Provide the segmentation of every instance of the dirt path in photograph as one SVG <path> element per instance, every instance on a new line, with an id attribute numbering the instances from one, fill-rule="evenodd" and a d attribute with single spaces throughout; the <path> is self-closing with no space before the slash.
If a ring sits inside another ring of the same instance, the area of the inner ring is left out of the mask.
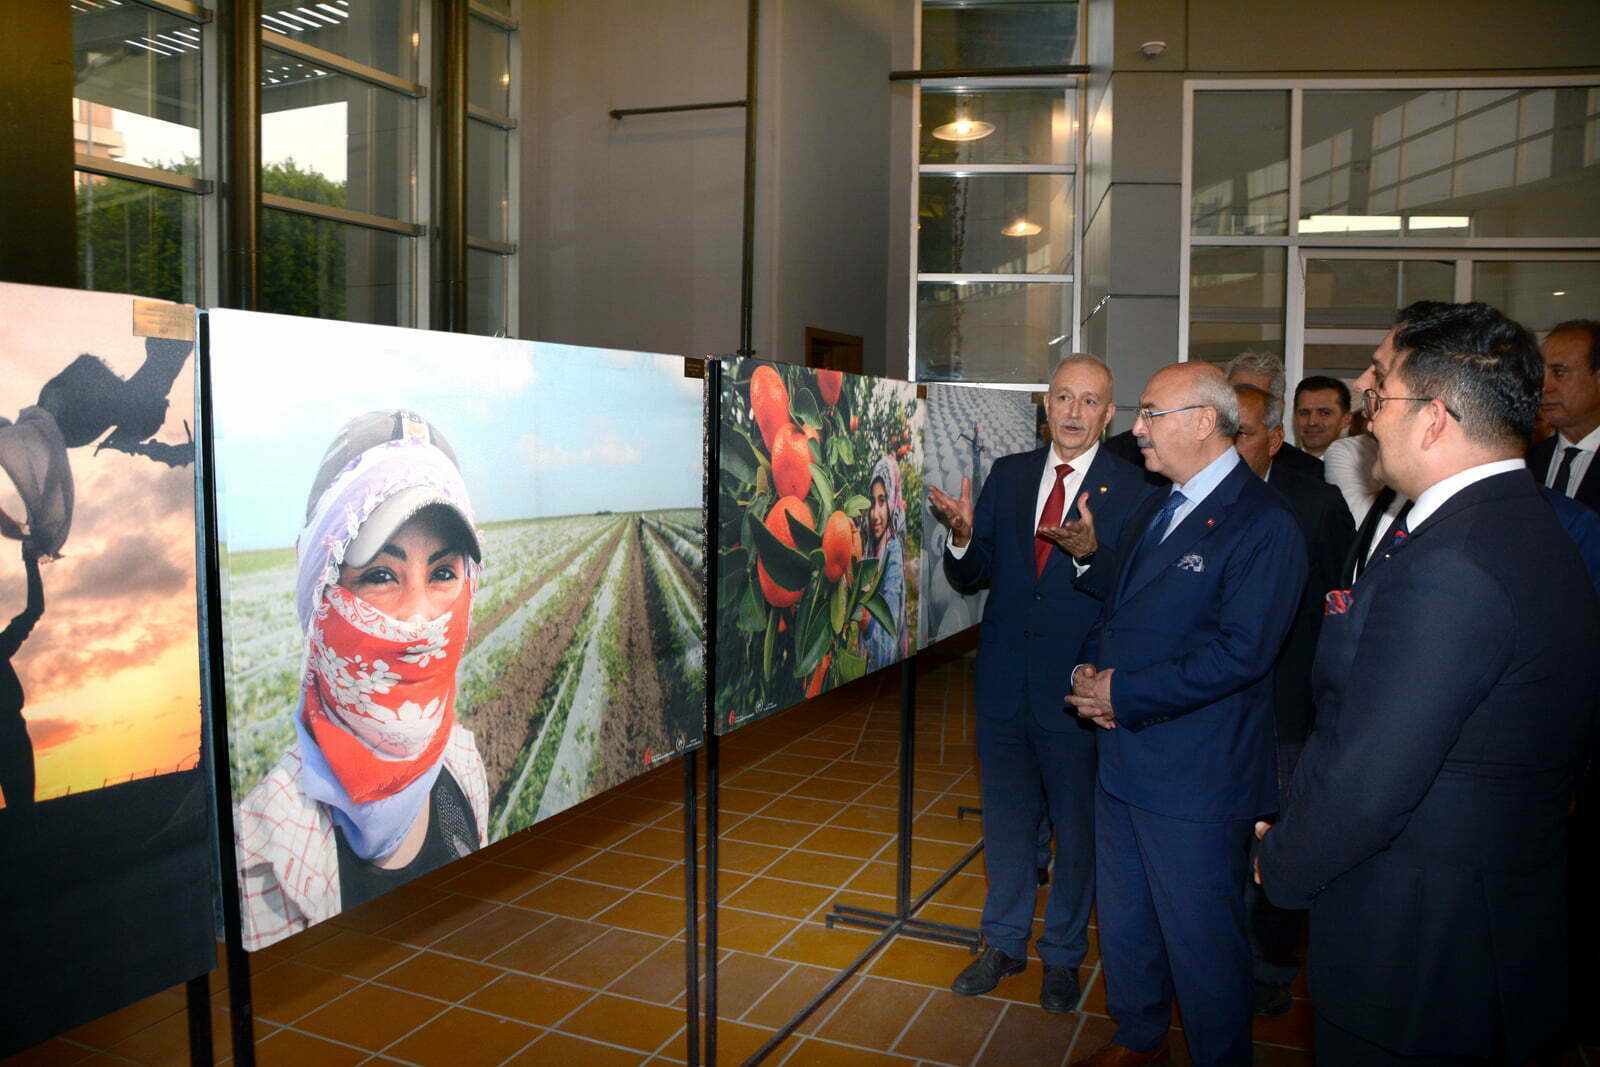
<path id="1" fill-rule="evenodd" d="M 704 583 L 692 571 L 671 545 L 658 531 L 651 527 L 648 534 L 661 548 L 689 592 L 698 604 L 704 602 Z"/>
<path id="2" fill-rule="evenodd" d="M 593 544 L 591 540 L 579 537 L 574 547 L 564 555 L 556 566 L 544 570 L 509 597 L 489 616 L 481 620 L 475 620 L 464 652 L 470 652 L 480 639 L 490 634 L 544 585 L 562 575 L 573 561 Z"/>
<path id="3" fill-rule="evenodd" d="M 607 545 L 591 561 L 553 619 L 515 653 L 498 682 L 498 693 L 474 708 L 472 727 L 486 768 L 489 792 L 496 808 L 503 798 L 499 796 L 518 755 L 536 732 L 536 724 L 529 723 L 530 712 L 542 699 L 563 653 L 572 642 L 576 630 L 626 529 L 625 523 L 610 533 Z M 557 580 L 562 571 L 551 572 L 549 580 Z"/>
<path id="4" fill-rule="evenodd" d="M 608 711 L 615 702 L 601 649 L 603 631 L 617 608 L 626 576 L 623 571 L 628 546 L 637 551 L 637 545 L 619 545 L 609 562 L 593 607 L 593 616 L 576 689 L 535 820 L 541 820 L 586 799 L 602 789 L 591 780 L 591 771 Z M 629 521 L 626 528 L 631 531 L 636 523 Z"/>
<path id="5" fill-rule="evenodd" d="M 665 701 L 657 671 L 663 666 L 658 660 L 645 594 L 647 579 L 644 562 L 645 547 L 640 536 L 641 522 L 630 523 L 631 556 L 624 578 L 619 623 L 619 647 L 629 670 L 611 696 L 609 713 L 603 718 L 600 734 L 600 766 L 596 788 L 604 790 L 644 770 L 644 751 L 666 752 L 669 744 L 664 715 Z"/>

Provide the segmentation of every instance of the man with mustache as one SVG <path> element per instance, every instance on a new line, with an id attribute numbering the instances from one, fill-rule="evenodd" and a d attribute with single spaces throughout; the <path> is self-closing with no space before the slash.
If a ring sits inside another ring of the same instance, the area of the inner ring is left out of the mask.
<path id="1" fill-rule="evenodd" d="M 965 592 L 988 584 L 977 663 L 976 701 L 987 884 L 981 929 L 986 950 L 957 976 L 951 988 L 960 995 L 979 995 L 1024 969 L 1036 900 L 1038 831 L 1044 814 L 1054 826 L 1057 860 L 1037 950 L 1045 966 L 1040 1005 L 1050 1012 L 1071 1012 L 1081 996 L 1077 972 L 1087 949 L 1087 921 L 1093 901 L 1093 806 L 1095 739 L 1063 705 L 1073 653 L 1098 613 L 1114 564 L 1108 566 L 1128 515 L 1148 491 L 1138 470 L 1099 448 L 1101 434 L 1114 411 L 1112 372 L 1096 357 L 1073 354 L 1057 365 L 1044 402 L 1051 442 L 1046 447 L 997 459 L 974 507 L 968 479 L 956 497 L 931 487 L 929 504 L 951 533 L 943 564 L 954 588 Z"/>

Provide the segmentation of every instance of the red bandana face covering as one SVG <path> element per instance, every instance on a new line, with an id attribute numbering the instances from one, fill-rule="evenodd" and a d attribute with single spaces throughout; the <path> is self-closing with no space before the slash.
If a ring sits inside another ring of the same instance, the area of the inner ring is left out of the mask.
<path id="1" fill-rule="evenodd" d="M 454 723 L 456 673 L 468 631 L 472 584 L 464 581 L 457 599 L 444 614 L 429 622 L 409 623 L 388 616 L 340 586 L 327 587 L 323 608 L 313 616 L 305 690 L 305 723 L 341 786 L 357 804 L 394 796 L 439 761 Z"/>

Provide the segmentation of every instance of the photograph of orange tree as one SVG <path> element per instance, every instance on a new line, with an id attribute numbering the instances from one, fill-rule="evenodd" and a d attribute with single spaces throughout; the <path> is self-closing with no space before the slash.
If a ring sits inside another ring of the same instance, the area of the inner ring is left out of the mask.
<path id="1" fill-rule="evenodd" d="M 724 732 L 900 661 L 916 649 L 923 506 L 921 459 L 923 417 L 914 384 L 786 364 L 741 359 L 725 365 L 720 407 L 717 645 L 715 690 L 717 730 Z"/>

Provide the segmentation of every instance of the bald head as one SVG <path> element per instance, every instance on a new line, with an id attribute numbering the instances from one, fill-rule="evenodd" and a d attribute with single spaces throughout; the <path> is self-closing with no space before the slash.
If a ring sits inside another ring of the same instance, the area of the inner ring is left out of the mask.
<path id="1" fill-rule="evenodd" d="M 1148 469 L 1164 475 L 1182 485 L 1230 447 L 1239 427 L 1238 400 L 1221 370 L 1208 363 L 1194 361 L 1171 364 L 1158 370 L 1148 382 L 1140 398 L 1140 411 L 1134 430 Z"/>

